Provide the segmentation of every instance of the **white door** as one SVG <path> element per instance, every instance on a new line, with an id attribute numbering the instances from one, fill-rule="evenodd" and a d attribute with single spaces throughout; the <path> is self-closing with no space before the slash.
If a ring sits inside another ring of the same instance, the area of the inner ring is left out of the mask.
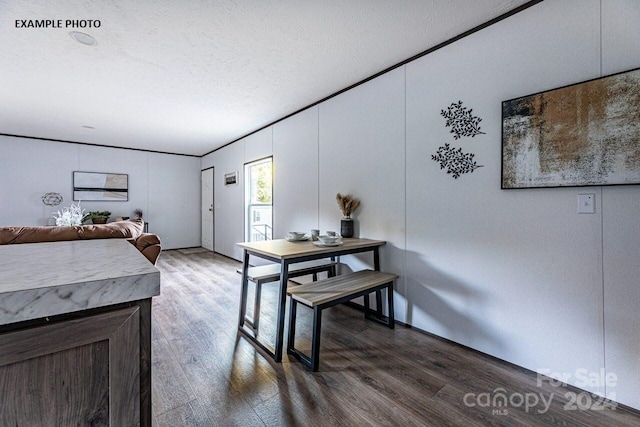
<path id="1" fill-rule="evenodd" d="M 212 251 L 214 250 L 214 197 L 214 167 L 201 171 L 201 209 L 202 227 L 201 246 Z"/>

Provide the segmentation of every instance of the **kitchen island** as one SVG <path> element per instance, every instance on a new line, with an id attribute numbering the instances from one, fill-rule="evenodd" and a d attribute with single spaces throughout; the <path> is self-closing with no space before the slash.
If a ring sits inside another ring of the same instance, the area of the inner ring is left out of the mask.
<path id="1" fill-rule="evenodd" d="M 132 245 L 124 239 L 104 239 L 6 245 L 0 246 L 0 396 L 0 425 L 110 425 L 114 426 L 151 425 L 151 298 L 160 294 L 160 272 Z"/>

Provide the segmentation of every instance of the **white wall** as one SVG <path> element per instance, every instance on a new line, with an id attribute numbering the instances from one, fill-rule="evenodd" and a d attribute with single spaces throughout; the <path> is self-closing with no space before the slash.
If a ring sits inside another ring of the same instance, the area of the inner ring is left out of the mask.
<path id="1" fill-rule="evenodd" d="M 201 243 L 201 214 L 200 209 L 201 193 L 199 159 L 190 157 L 165 154 L 148 153 L 148 211 L 149 231 L 159 234 L 163 241 L 163 248 L 169 249 L 176 248 L 199 247 Z"/>
<path id="2" fill-rule="evenodd" d="M 548 0 L 263 130 L 273 130 L 275 237 L 290 229 L 338 229 L 340 216 L 334 200 L 336 192 L 350 192 L 363 200 L 357 215 L 360 236 L 388 240 L 383 252 L 382 269 L 402 275 L 396 291 L 398 320 L 530 369 L 570 374 L 569 382 L 640 409 L 640 312 L 636 309 L 640 298 L 640 186 L 509 190 L 500 190 L 501 146 L 501 101 L 640 66 L 640 2 L 632 0 Z M 439 111 L 460 99 L 480 117 L 484 135 L 454 141 Z M 454 181 L 430 157 L 446 141 L 473 153 L 483 167 Z M 233 226 L 233 218 L 242 215 L 242 195 L 235 195 L 231 204 L 224 193 L 215 200 L 231 225 L 215 249 L 240 260 L 241 253 L 230 249 L 243 237 L 242 227 Z M 221 174 L 241 167 L 245 139 L 202 159 L 202 168 L 214 165 Z M 607 387 L 583 384 L 575 376 L 579 369 L 596 374 L 602 368 L 618 376 L 617 384 Z M 596 215 L 576 214 L 578 192 L 596 192 Z M 367 257 L 345 259 L 354 269 L 369 265 Z"/>
<path id="3" fill-rule="evenodd" d="M 244 154 L 244 139 L 202 158 L 202 169 L 214 166 L 214 250 L 224 255 L 240 260 L 242 256 L 241 252 L 234 243 L 244 241 L 244 207 L 243 196 L 244 176 L 243 172 Z M 224 175 L 233 172 L 238 172 L 238 183 L 233 185 L 224 185 Z"/>
<path id="4" fill-rule="evenodd" d="M 319 189 L 318 164 L 318 107 L 312 107 L 288 119 L 273 125 L 273 155 L 274 159 L 273 208 L 274 238 L 284 238 L 287 231 L 297 230 L 308 231 L 319 227 L 318 193 Z"/>
<path id="5" fill-rule="evenodd" d="M 199 209 L 200 187 L 199 159 L 194 157 L 153 153 L 131 150 L 0 136 L 0 226 L 25 225 L 45 225 L 52 209 L 42 204 L 41 197 L 45 192 L 59 192 L 65 201 L 53 211 L 74 203 L 72 199 L 72 171 L 86 171 L 124 173 L 129 174 L 129 202 L 80 202 L 84 210 L 108 210 L 112 212 L 112 218 L 118 216 L 133 216 L 133 210 L 139 208 L 143 210 L 145 219 L 149 222 L 149 231 L 160 235 L 164 249 L 200 246 L 200 213 Z"/>
<path id="6" fill-rule="evenodd" d="M 533 370 L 549 369 L 555 372 L 574 373 L 577 367 L 596 373 L 604 365 L 603 332 L 601 216 L 576 213 L 578 188 L 501 191 L 501 101 L 599 76 L 599 0 L 545 2 L 407 65 L 407 279 L 408 321 L 413 325 Z M 443 172 L 430 157 L 445 142 L 475 154 L 475 160 L 484 167 L 455 179 Z M 482 119 L 481 128 L 486 134 L 454 140 L 439 111 L 459 100 Z M 605 393 L 603 389 L 590 386 L 590 391 Z"/>
<path id="7" fill-rule="evenodd" d="M 356 235 L 388 241 L 380 255 L 381 270 L 402 273 L 404 266 L 405 232 L 405 191 L 403 171 L 405 166 L 404 128 L 405 124 L 404 69 L 400 68 L 320 104 L 319 201 L 320 229 L 340 231 L 340 220 L 342 216 L 335 198 L 337 193 L 351 194 L 361 199 L 361 205 L 354 215 Z M 370 255 L 344 257 L 341 261 L 349 264 L 354 270 L 373 267 L 372 260 Z M 397 299 L 398 319 L 404 321 L 405 306 L 400 298 L 403 293 L 399 292 Z M 398 282 L 397 289 L 402 290 L 405 284 L 402 277 Z"/>
<path id="8" fill-rule="evenodd" d="M 273 152 L 273 127 L 268 127 L 243 139 L 244 143 L 244 163 L 248 163 L 271 156 Z"/>
<path id="9" fill-rule="evenodd" d="M 214 250 L 219 253 L 238 260 L 242 260 L 242 252 L 235 243 L 245 241 L 244 183 L 244 165 L 256 160 L 271 156 L 273 152 L 273 127 L 269 127 L 201 158 L 201 170 L 214 166 L 214 229 L 215 227 Z M 238 172 L 238 183 L 234 185 L 224 185 L 224 175 L 233 172 Z"/>
<path id="10" fill-rule="evenodd" d="M 605 361 L 607 371 L 618 375 L 618 380 L 616 386 L 607 388 L 607 397 L 640 409 L 640 340 L 637 335 L 640 330 L 640 192 L 638 186 L 602 187 L 602 198 L 603 246 Z M 602 71 L 604 75 L 623 71 L 640 66 L 640 33 L 637 26 L 640 21 L 640 5 L 634 0 L 603 0 L 602 29 Z"/>

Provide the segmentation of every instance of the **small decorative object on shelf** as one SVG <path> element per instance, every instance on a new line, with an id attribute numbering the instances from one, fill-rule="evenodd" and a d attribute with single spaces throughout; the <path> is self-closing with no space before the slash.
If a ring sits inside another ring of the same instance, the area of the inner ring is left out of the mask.
<path id="1" fill-rule="evenodd" d="M 137 220 L 138 219 L 143 219 L 143 210 L 138 208 L 139 209 L 135 209 L 134 212 L 133 212 Z"/>
<path id="2" fill-rule="evenodd" d="M 53 214 L 57 226 L 78 226 L 82 225 L 84 214 L 84 209 L 80 208 L 80 203 L 76 204 L 78 205 L 70 204 L 72 206 L 63 208 L 61 212 L 60 210 Z"/>
<path id="3" fill-rule="evenodd" d="M 85 222 L 89 220 L 91 220 L 93 224 L 105 224 L 112 212 L 108 211 L 92 211 L 83 216 L 83 222 Z"/>
<path id="4" fill-rule="evenodd" d="M 351 217 L 351 214 L 360 206 L 360 200 L 350 195 L 343 195 L 339 192 L 336 196 L 336 200 L 341 211 L 343 215 L 343 219 L 341 221 L 341 231 L 340 233 L 342 237 L 349 238 L 354 236 L 354 221 Z"/>

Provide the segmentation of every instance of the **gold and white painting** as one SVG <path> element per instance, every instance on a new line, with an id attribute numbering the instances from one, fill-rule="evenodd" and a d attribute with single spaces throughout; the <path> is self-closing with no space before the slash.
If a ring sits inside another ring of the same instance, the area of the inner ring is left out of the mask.
<path id="1" fill-rule="evenodd" d="M 626 72 L 502 102 L 502 189 L 545 187 L 633 184 L 640 184 L 640 68 Z"/>

